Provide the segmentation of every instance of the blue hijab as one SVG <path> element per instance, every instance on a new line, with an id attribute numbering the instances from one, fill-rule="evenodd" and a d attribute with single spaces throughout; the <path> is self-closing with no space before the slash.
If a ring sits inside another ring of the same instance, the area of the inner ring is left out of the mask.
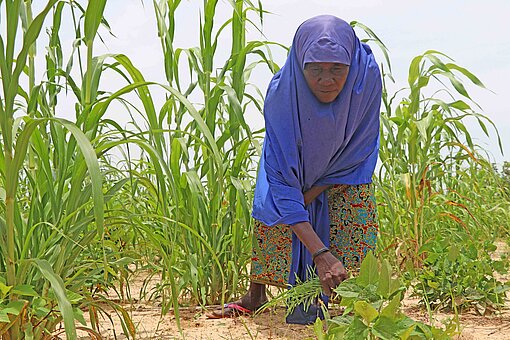
<path id="1" fill-rule="evenodd" d="M 274 76 L 269 85 L 264 105 L 264 115 L 266 131 L 262 155 L 259 166 L 252 214 L 254 218 L 269 226 L 280 224 L 294 225 L 300 222 L 309 222 L 325 245 L 329 246 L 329 223 L 327 195 L 325 191 L 305 208 L 303 193 L 317 185 L 345 184 L 352 185 L 370 183 L 378 156 L 379 138 L 379 120 L 381 97 L 381 79 L 378 66 L 368 45 L 361 43 L 348 23 L 332 15 L 321 15 L 310 19 L 301 24 L 295 35 L 291 49 L 285 64 Z M 304 65 L 309 62 L 332 62 L 350 65 L 349 73 L 344 87 L 334 102 L 326 104 L 319 102 L 309 88 L 303 74 Z M 307 267 L 313 265 L 311 255 L 294 234 L 290 284 L 295 284 L 295 272 L 302 280 L 306 279 Z"/>

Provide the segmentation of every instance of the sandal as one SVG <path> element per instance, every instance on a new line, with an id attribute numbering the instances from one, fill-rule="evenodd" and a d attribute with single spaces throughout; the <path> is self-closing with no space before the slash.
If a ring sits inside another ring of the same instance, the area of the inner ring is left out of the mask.
<path id="1" fill-rule="evenodd" d="M 212 313 L 206 314 L 207 318 L 214 319 L 228 318 L 232 318 L 242 316 L 249 316 L 253 315 L 258 311 L 259 311 L 264 304 L 259 306 L 253 310 L 248 309 L 240 305 L 239 302 L 235 302 L 231 303 L 228 303 L 223 306 L 223 308 L 212 311 Z"/>

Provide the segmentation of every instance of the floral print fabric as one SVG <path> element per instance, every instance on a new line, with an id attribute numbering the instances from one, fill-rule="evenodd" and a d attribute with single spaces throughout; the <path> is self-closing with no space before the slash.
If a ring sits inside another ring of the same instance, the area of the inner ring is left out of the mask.
<path id="1" fill-rule="evenodd" d="M 336 185 L 327 190 L 330 227 L 330 251 L 341 261 L 347 270 L 357 270 L 367 251 L 375 251 L 378 229 L 375 198 L 371 184 L 362 184 L 358 185 Z M 289 225 L 267 226 L 255 219 L 254 232 L 251 279 L 253 282 L 286 287 L 290 273 L 290 268 L 292 261 L 292 231 Z"/>

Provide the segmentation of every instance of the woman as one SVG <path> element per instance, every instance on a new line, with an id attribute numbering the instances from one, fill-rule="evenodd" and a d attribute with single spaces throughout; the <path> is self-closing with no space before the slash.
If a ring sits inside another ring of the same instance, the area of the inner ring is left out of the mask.
<path id="1" fill-rule="evenodd" d="M 270 82 L 264 106 L 266 133 L 258 174 L 252 215 L 255 219 L 251 282 L 248 293 L 239 300 L 213 312 L 212 317 L 226 317 L 253 312 L 267 301 L 265 284 L 284 286 L 296 284 L 296 277 L 305 281 L 309 267 L 315 267 L 325 294 L 329 296 L 334 288 L 348 277 L 346 268 L 356 269 L 368 250 L 374 250 L 378 230 L 373 192 L 370 183 L 378 156 L 379 130 L 379 113 L 381 98 L 381 79 L 378 67 L 370 48 L 359 41 L 349 24 L 335 16 L 323 15 L 308 19 L 298 28 L 286 63 Z M 297 315 L 286 321 L 295 323 L 309 323 L 315 320 L 317 312 L 312 309 L 309 316 Z"/>

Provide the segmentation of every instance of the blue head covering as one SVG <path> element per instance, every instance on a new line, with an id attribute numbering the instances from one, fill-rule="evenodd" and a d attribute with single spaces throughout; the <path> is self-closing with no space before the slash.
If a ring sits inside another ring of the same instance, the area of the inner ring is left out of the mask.
<path id="1" fill-rule="evenodd" d="M 306 20 L 296 32 L 291 49 L 285 64 L 270 82 L 264 106 L 266 133 L 258 174 L 252 216 L 269 226 L 284 224 L 293 225 L 300 222 L 308 221 L 325 244 L 329 247 L 329 223 L 327 197 L 325 191 L 305 208 L 303 194 L 315 185 L 346 184 L 352 185 L 370 183 L 378 156 L 379 136 L 379 120 L 381 97 L 381 79 L 378 66 L 368 45 L 361 43 L 348 23 L 334 16 L 322 15 Z M 309 62 L 332 62 L 350 65 L 346 83 L 337 98 L 332 103 L 322 104 L 310 90 L 303 75 L 304 65 Z M 305 279 L 306 268 L 313 263 L 310 254 L 294 234 L 290 285 L 295 283 L 295 272 L 301 279 Z"/>

